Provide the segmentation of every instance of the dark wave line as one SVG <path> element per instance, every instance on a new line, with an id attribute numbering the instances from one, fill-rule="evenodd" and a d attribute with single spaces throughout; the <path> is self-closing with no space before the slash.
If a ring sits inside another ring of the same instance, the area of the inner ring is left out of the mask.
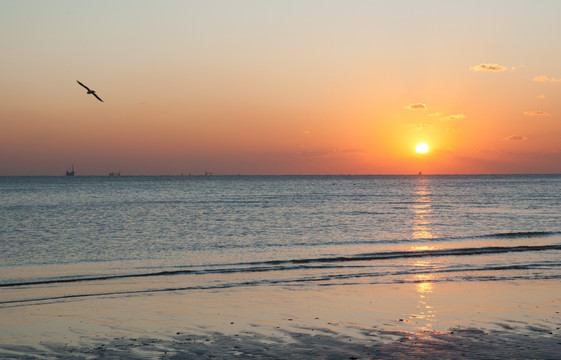
<path id="1" fill-rule="evenodd" d="M 71 283 L 93 281 L 99 281 L 121 279 L 129 278 L 146 277 L 188 274 L 194 272 L 191 270 L 178 270 L 176 271 L 164 271 L 149 273 L 130 274 L 114 275 L 99 276 L 87 277 L 81 277 L 61 279 L 40 280 L 23 282 L 13 283 L 0 284 L 0 288 L 15 287 L 24 286 L 43 285 L 58 284 Z"/>
<path id="2" fill-rule="evenodd" d="M 387 252 L 353 255 L 355 256 L 346 256 L 326 258 L 307 259 L 295 260 L 290 260 L 290 262 L 298 264 L 302 263 L 325 262 L 340 262 L 359 261 L 382 260 L 401 258 L 437 257 L 444 256 L 466 256 L 522 252 L 530 252 L 552 250 L 561 250 L 561 244 L 553 245 L 531 246 L 497 247 L 465 248 L 434 250 L 410 251 Z"/>
<path id="3" fill-rule="evenodd" d="M 551 231 L 537 231 L 535 232 L 515 232 L 499 233 L 491 234 L 487 235 L 477 236 L 477 238 L 528 238 L 541 237 L 548 236 L 561 235 L 561 232 Z"/>
<path id="4" fill-rule="evenodd" d="M 529 275 L 519 275 L 507 277 L 487 275 L 485 276 L 469 276 L 461 277 L 460 279 L 456 278 L 430 279 L 425 280 L 418 279 L 400 280 L 380 282 L 358 282 L 336 283 L 321 283 L 317 285 L 321 287 L 336 286 L 361 285 L 381 285 L 404 284 L 436 283 L 445 283 L 463 281 L 469 282 L 476 281 L 482 282 L 497 281 L 505 282 L 503 281 L 530 280 L 550 280 L 561 279 L 561 274 L 544 275 L 542 274 L 533 274 Z"/>
<path id="5" fill-rule="evenodd" d="M 496 233 L 476 235 L 456 236 L 433 238 L 403 239 L 386 239 L 371 241 L 354 241 L 346 242 L 345 245 L 368 244 L 368 245 L 375 244 L 399 244 L 408 243 L 431 242 L 431 243 L 438 242 L 445 242 L 458 240 L 487 239 L 512 239 L 525 238 L 548 237 L 561 235 L 561 231 L 538 231 L 534 232 L 514 232 Z M 285 244 L 279 243 L 274 245 L 275 247 L 296 246 L 309 246 L 309 243 L 302 242 L 302 243 Z M 322 243 L 322 245 L 341 245 L 338 241 L 327 241 Z"/>
<path id="6" fill-rule="evenodd" d="M 561 262 L 550 262 L 546 263 L 538 263 L 522 264 L 506 265 L 488 266 L 468 268 L 465 267 L 459 268 L 431 269 L 422 269 L 403 271 L 398 271 L 391 274 L 393 276 L 402 276 L 426 274 L 456 273 L 460 272 L 465 273 L 489 271 L 487 272 L 502 271 L 536 270 L 537 269 L 541 270 L 556 269 L 561 267 Z"/>
<path id="7" fill-rule="evenodd" d="M 85 277 L 80 277 L 61 279 L 40 280 L 23 282 L 0 284 L 0 288 L 18 287 L 40 285 L 45 285 L 97 281 L 114 280 L 130 278 L 140 278 L 162 276 L 187 275 L 225 274 L 263 272 L 288 270 L 315 269 L 339 268 L 344 266 L 318 266 L 302 265 L 298 266 L 272 266 L 250 267 L 228 268 L 205 269 L 197 270 L 176 270 L 147 273 L 112 275 Z M 343 267 L 349 268 L 348 265 Z M 362 266 L 354 266 L 357 267 L 364 267 Z"/>
<path id="8" fill-rule="evenodd" d="M 4 308 L 22 306 L 29 304 L 40 304 L 75 299 L 108 296 L 116 296 L 135 295 L 168 292 L 203 290 L 213 290 L 264 285 L 297 285 L 312 282 L 320 282 L 316 286 L 339 286 L 365 284 L 381 285 L 402 284 L 435 283 L 439 283 L 460 281 L 494 281 L 517 280 L 542 280 L 561 279 L 561 274 L 553 274 L 549 275 L 543 274 L 518 275 L 506 277 L 502 276 L 485 275 L 481 276 L 473 275 L 465 275 L 460 278 L 424 279 L 397 279 L 390 281 L 362 282 L 363 283 L 351 282 L 346 283 L 338 282 L 321 283 L 321 281 L 340 280 L 369 277 L 381 277 L 388 274 L 354 274 L 342 275 L 332 276 L 311 277 L 296 279 L 286 279 L 246 281 L 237 283 L 226 283 L 222 284 L 164 288 L 159 289 L 129 290 L 91 293 L 87 294 L 75 294 L 35 298 L 0 301 L 0 308 Z M 481 271 L 486 269 L 476 269 L 473 271 Z"/>
<path id="9" fill-rule="evenodd" d="M 423 241 L 423 240 L 431 242 L 444 242 L 454 240 L 486 239 L 514 239 L 525 238 L 548 237 L 556 236 L 561 235 L 561 231 L 537 231 L 533 232 L 530 231 L 526 232 L 514 232 L 496 233 L 477 235 L 472 235 L 451 237 L 431 238 L 412 239 L 400 240 L 390 240 L 380 241 L 380 243 L 391 243 L 416 242 Z"/>

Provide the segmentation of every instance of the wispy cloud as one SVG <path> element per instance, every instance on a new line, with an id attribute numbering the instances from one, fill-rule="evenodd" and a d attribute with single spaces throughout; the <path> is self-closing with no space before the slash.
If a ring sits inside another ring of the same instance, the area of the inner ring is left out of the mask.
<path id="1" fill-rule="evenodd" d="M 494 148 L 490 148 L 486 149 L 482 149 L 476 150 L 476 153 L 487 154 L 496 154 L 499 152 Z M 506 138 L 502 140 L 506 140 L 508 138 Z"/>
<path id="2" fill-rule="evenodd" d="M 299 154 L 303 157 L 308 158 L 317 158 L 330 157 L 345 156 L 349 154 L 354 154 L 362 152 L 358 149 L 348 148 L 335 148 L 333 149 L 324 149 L 308 150 L 304 150 Z"/>
<path id="3" fill-rule="evenodd" d="M 404 108 L 411 110 L 426 110 L 427 108 L 425 104 L 421 103 L 415 103 L 407 106 Z"/>
<path id="4" fill-rule="evenodd" d="M 550 77 L 543 75 L 538 76 L 534 77 L 533 81 L 536 82 L 561 82 L 561 78 L 548 78 Z"/>
<path id="5" fill-rule="evenodd" d="M 427 123 L 412 123 L 407 125 L 412 128 L 412 129 L 416 131 L 420 131 L 424 129 L 432 127 L 434 125 Z"/>
<path id="6" fill-rule="evenodd" d="M 499 72 L 506 71 L 507 67 L 501 65 L 489 63 L 485 63 L 470 67 L 470 70 L 480 72 L 485 72 L 483 71 L 492 72 Z"/>
<path id="7" fill-rule="evenodd" d="M 551 115 L 547 112 L 543 111 L 527 111 L 522 114 L 529 116 L 549 116 Z"/>
<path id="8" fill-rule="evenodd" d="M 549 81 L 549 78 L 547 76 L 541 75 L 542 76 L 538 76 L 534 77 L 533 81 L 536 82 L 545 82 Z"/>
<path id="9" fill-rule="evenodd" d="M 523 136 L 519 135 L 514 135 L 507 137 L 502 140 L 509 141 L 523 141 L 527 140 L 527 138 Z"/>
<path id="10" fill-rule="evenodd" d="M 467 118 L 467 116 L 463 114 L 453 114 L 455 115 L 450 115 L 442 117 L 438 120 L 445 121 L 455 121 Z"/>

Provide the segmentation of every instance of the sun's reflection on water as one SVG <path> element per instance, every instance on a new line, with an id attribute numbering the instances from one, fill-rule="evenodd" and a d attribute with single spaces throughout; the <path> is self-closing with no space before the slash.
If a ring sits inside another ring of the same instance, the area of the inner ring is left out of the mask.
<path id="1" fill-rule="evenodd" d="M 429 239 L 434 237 L 431 231 L 431 219 L 433 211 L 431 205 L 431 193 L 429 187 L 429 180 L 426 178 L 419 178 L 415 187 L 415 193 L 416 197 L 414 207 L 413 205 L 414 215 L 412 239 Z"/>
<path id="2" fill-rule="evenodd" d="M 434 290 L 434 276 L 429 272 L 433 266 L 433 261 L 430 259 L 423 259 L 415 262 L 413 265 L 417 270 L 413 280 L 416 285 L 416 291 L 418 298 L 416 307 L 417 309 L 416 313 L 410 315 L 411 320 L 416 322 L 422 331 L 433 331 L 436 321 L 436 309 L 430 304 L 430 297 Z M 417 179 L 417 183 L 415 187 L 415 204 L 413 208 L 414 213 L 412 239 L 431 239 L 435 237 L 432 232 L 431 221 L 433 211 L 431 201 L 431 195 L 428 178 L 422 177 Z M 411 251 L 429 251 L 435 249 L 435 245 L 420 245 L 418 244 L 411 247 Z"/>

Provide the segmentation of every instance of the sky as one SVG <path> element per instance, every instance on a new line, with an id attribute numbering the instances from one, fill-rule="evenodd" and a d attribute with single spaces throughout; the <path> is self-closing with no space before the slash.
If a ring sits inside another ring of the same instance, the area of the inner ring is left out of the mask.
<path id="1" fill-rule="evenodd" d="M 103 175 L 119 171 L 124 175 L 233 174 L 400 174 L 561 173 L 561 21 L 561 1 L 429 1 L 288 0 L 188 1 L 97 0 L 93 2 L 66 0 L 0 0 L 0 176 L 23 175 L 62 175 L 73 164 L 77 175 Z M 77 79 L 95 91 L 104 102 L 100 102 L 76 83 Z M 417 154 L 414 149 L 420 141 L 429 145 L 429 153 Z"/>

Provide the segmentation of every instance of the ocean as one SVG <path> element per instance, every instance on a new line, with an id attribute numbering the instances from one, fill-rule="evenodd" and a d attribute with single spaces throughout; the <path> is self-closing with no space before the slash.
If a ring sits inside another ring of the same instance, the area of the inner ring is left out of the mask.
<path id="1" fill-rule="evenodd" d="M 0 177 L 0 308 L 17 307 L 111 296 L 142 296 L 154 293 L 273 286 L 288 288 L 311 288 L 359 284 L 420 284 L 483 282 L 524 282 L 561 278 L 561 175 L 474 175 L 420 176 L 212 176 L 26 177 Z"/>

